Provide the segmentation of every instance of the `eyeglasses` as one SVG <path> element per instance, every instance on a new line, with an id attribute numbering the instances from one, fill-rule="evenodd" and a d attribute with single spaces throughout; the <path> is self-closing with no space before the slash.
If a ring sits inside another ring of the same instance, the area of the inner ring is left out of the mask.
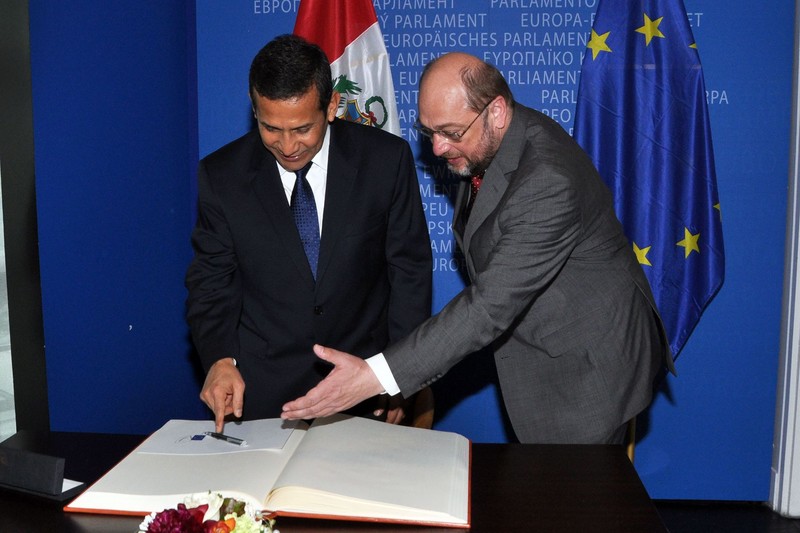
<path id="1" fill-rule="evenodd" d="M 463 137 L 472 126 L 494 100 L 495 99 L 489 101 L 469 124 L 466 128 L 460 131 L 433 130 L 424 126 L 417 120 L 413 126 L 417 131 L 427 138 L 432 139 L 434 135 L 439 135 L 449 141 L 455 143 L 459 143 Z"/>

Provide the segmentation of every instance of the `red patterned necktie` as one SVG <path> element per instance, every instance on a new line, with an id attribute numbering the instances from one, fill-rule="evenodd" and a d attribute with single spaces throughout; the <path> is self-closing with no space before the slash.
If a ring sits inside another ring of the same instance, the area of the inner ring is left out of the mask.
<path id="1" fill-rule="evenodd" d="M 465 213 L 465 220 L 468 218 L 470 213 L 476 197 L 481 186 L 484 175 L 484 172 L 471 177 L 470 186 L 470 193 L 468 201 L 466 206 Z"/>

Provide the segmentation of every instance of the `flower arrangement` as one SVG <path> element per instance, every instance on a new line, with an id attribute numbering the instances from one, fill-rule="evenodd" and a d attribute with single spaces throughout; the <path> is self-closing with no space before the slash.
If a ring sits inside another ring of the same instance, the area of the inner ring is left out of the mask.
<path id="1" fill-rule="evenodd" d="M 224 497 L 218 493 L 209 492 L 189 496 L 175 508 L 149 514 L 139 526 L 139 533 L 281 533 L 274 527 L 275 519 L 263 515 L 260 511 L 255 509 L 248 503 L 232 498 Z"/>

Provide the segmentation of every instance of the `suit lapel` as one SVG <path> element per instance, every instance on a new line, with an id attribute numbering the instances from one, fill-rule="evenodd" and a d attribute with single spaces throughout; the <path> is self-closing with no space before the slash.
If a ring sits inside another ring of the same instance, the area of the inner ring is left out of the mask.
<path id="1" fill-rule="evenodd" d="M 520 154 L 523 148 L 525 131 L 525 120 L 515 112 L 512 120 L 496 154 L 486 171 L 482 184 L 464 229 L 463 242 L 463 248 L 471 277 L 475 275 L 474 264 L 470 250 L 470 245 L 475 232 L 498 206 L 508 186 L 510 176 L 517 168 Z M 462 202 L 466 202 L 466 195 L 461 192 Z M 465 184 L 461 189 L 469 189 Z"/>
<path id="2" fill-rule="evenodd" d="M 465 228 L 464 214 L 466 202 L 468 201 L 469 189 L 468 182 L 463 179 L 459 181 L 459 186 L 454 204 L 453 228 L 453 232 L 458 246 L 462 251 L 466 250 L 463 239 Z"/>
<path id="3" fill-rule="evenodd" d="M 257 144 L 254 148 L 251 164 L 251 183 L 253 191 L 263 207 L 276 233 L 283 241 L 286 254 L 298 269 L 298 273 L 305 283 L 313 288 L 315 284 L 300 237 L 289 207 L 274 157 L 264 148 L 259 139 Z"/>
<path id="4" fill-rule="evenodd" d="M 495 165 L 491 164 L 484 175 L 484 178 L 464 230 L 464 243 L 467 248 L 476 230 L 486 219 L 495 208 L 499 202 L 507 186 L 507 182 L 501 170 Z"/>
<path id="5" fill-rule="evenodd" d="M 343 137 L 344 130 L 336 127 L 337 121 L 333 121 L 330 129 L 331 141 L 330 139 L 325 203 L 317 275 L 317 285 L 321 283 L 324 278 L 325 272 L 336 249 L 346 223 L 349 211 L 347 205 L 358 175 L 358 169 L 350 163 L 346 151 L 351 148 Z"/>

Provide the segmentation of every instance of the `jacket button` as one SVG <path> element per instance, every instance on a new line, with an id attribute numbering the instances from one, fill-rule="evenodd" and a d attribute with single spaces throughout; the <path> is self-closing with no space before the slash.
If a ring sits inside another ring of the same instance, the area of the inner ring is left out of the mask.
<path id="1" fill-rule="evenodd" d="M 314 314 L 319 316 L 323 314 L 323 307 L 321 306 L 315 306 L 314 309 Z"/>

